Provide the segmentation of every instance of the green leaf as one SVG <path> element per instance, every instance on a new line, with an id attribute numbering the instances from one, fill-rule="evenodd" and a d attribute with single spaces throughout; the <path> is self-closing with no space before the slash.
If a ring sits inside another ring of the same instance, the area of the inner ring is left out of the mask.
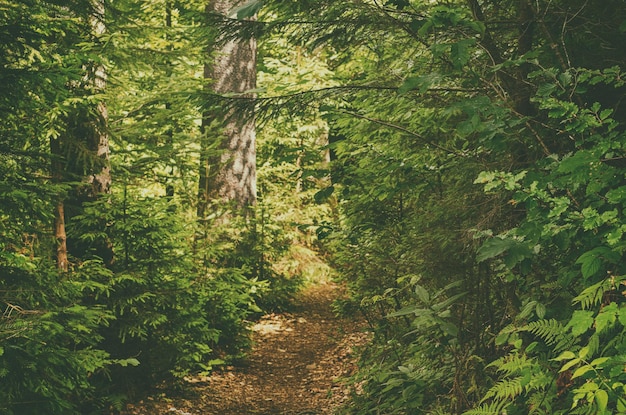
<path id="1" fill-rule="evenodd" d="M 607 357 L 601 357 L 593 360 L 590 364 L 592 367 L 597 368 L 609 360 L 611 360 Z"/>
<path id="2" fill-rule="evenodd" d="M 569 360 L 574 359 L 576 356 L 573 352 L 569 351 L 564 351 L 557 357 L 552 360 L 557 361 Z"/>
<path id="3" fill-rule="evenodd" d="M 596 274 L 601 268 L 602 262 L 598 257 L 590 257 L 590 258 L 582 262 L 581 270 L 583 278 L 587 279 L 592 276 Z"/>
<path id="4" fill-rule="evenodd" d="M 591 327 L 594 322 L 593 313 L 592 311 L 584 310 L 575 310 L 573 316 L 565 328 L 571 328 L 571 331 L 574 336 L 578 336 L 584 333 Z"/>
<path id="5" fill-rule="evenodd" d="M 116 363 L 123 367 L 129 366 L 139 366 L 140 364 L 139 360 L 135 358 L 126 358 L 128 359 L 124 359 L 116 360 L 115 363 Z"/>
<path id="6" fill-rule="evenodd" d="M 535 310 L 536 314 L 539 319 L 543 319 L 544 318 L 546 313 L 546 309 L 545 305 L 541 303 L 537 303 Z"/>
<path id="7" fill-rule="evenodd" d="M 417 89 L 421 92 L 425 92 L 428 88 L 428 83 L 424 79 L 424 78 L 420 76 L 410 77 L 406 78 L 402 84 L 398 89 L 398 93 L 403 94 L 410 91 Z"/>
<path id="8" fill-rule="evenodd" d="M 431 311 L 418 306 L 409 306 L 395 312 L 390 313 L 385 317 L 395 317 L 407 315 L 412 314 L 417 315 L 424 312 L 432 314 L 432 312 Z"/>
<path id="9" fill-rule="evenodd" d="M 475 39 L 464 39 L 451 45 L 451 60 L 454 68 L 459 69 L 464 66 L 469 62 L 470 58 L 470 47 L 475 44 Z"/>
<path id="10" fill-rule="evenodd" d="M 601 413 L 602 413 L 606 410 L 608 403 L 608 394 L 605 390 L 601 389 L 598 389 L 595 393 L 594 395 L 595 401 L 597 405 L 600 412 Z"/>
<path id="11" fill-rule="evenodd" d="M 430 296 L 428 292 L 425 288 L 420 285 L 416 284 L 415 287 L 415 292 L 419 299 L 425 304 L 429 304 L 430 300 Z"/>
<path id="12" fill-rule="evenodd" d="M 572 379 L 579 377 L 592 370 L 594 369 L 589 365 L 584 365 L 576 369 L 572 375 Z"/>
<path id="13" fill-rule="evenodd" d="M 597 316 L 595 320 L 595 326 L 596 332 L 600 333 L 608 326 L 614 324 L 617 318 L 618 308 L 617 303 L 611 303 L 603 308 Z"/>
<path id="14" fill-rule="evenodd" d="M 496 172 L 492 171 L 481 171 L 473 183 L 476 184 L 485 184 L 494 181 L 496 177 Z"/>
<path id="15" fill-rule="evenodd" d="M 622 186 L 617 188 L 610 190 L 606 193 L 606 197 L 609 203 L 616 204 L 621 204 L 626 203 L 626 186 Z"/>
<path id="16" fill-rule="evenodd" d="M 514 244 L 512 240 L 508 239 L 503 239 L 499 237 L 495 237 L 486 240 L 483 244 L 478 250 L 476 258 L 477 262 L 482 262 L 486 260 L 494 258 L 502 254 L 508 250 Z"/>
<path id="17" fill-rule="evenodd" d="M 486 240 L 478 250 L 476 260 L 479 262 L 494 258 L 505 253 L 504 259 L 505 265 L 510 268 L 511 268 L 532 254 L 532 250 L 524 243 L 513 239 L 507 238 L 495 237 Z"/>
<path id="18" fill-rule="evenodd" d="M 427 20 L 425 20 L 417 32 L 419 36 L 426 36 L 430 30 L 434 25 L 432 18 Z"/>
<path id="19" fill-rule="evenodd" d="M 512 268 L 519 263 L 532 255 L 532 251 L 527 245 L 520 243 L 516 243 L 512 245 L 504 257 L 504 263 L 508 268 Z"/>
<path id="20" fill-rule="evenodd" d="M 459 299 L 467 295 L 467 292 L 462 292 L 451 296 L 444 300 L 436 304 L 432 305 L 432 309 L 436 311 L 446 310 Z"/>
<path id="21" fill-rule="evenodd" d="M 591 382 L 586 382 L 581 386 L 579 388 L 575 389 L 575 392 L 580 393 L 585 393 L 594 392 L 599 389 L 599 387 L 597 383 L 593 381 L 589 381 Z"/>
<path id="22" fill-rule="evenodd" d="M 322 189 L 315 193 L 314 198 L 315 202 L 319 204 L 326 202 L 334 192 L 334 186 L 329 186 L 329 187 Z"/>
<path id="23" fill-rule="evenodd" d="M 576 262 L 577 264 L 581 264 L 581 271 L 584 278 L 587 279 L 595 275 L 602 267 L 603 262 L 616 263 L 614 262 L 620 258 L 611 248 L 600 246 L 586 252 L 579 257 Z"/>
<path id="24" fill-rule="evenodd" d="M 458 327 L 454 324 L 450 322 L 441 320 L 439 323 L 439 325 L 443 332 L 448 335 L 452 337 L 456 337 L 458 334 Z"/>
<path id="25" fill-rule="evenodd" d="M 427 92 L 432 85 L 438 81 L 439 77 L 438 73 L 431 73 L 431 74 L 407 77 L 402 84 L 398 89 L 398 93 L 403 94 L 410 91 L 414 90 L 418 90 L 418 92 L 423 93 Z"/>
<path id="26" fill-rule="evenodd" d="M 407 374 L 411 373 L 412 371 L 411 369 L 405 366 L 398 366 L 398 370 L 402 373 Z"/>
<path id="27" fill-rule="evenodd" d="M 588 345 L 583 347 L 579 350 L 578 355 L 580 359 L 586 359 L 589 354 L 590 350 L 589 346 Z"/>
<path id="28" fill-rule="evenodd" d="M 527 354 L 531 353 L 539 344 L 540 343 L 536 341 L 531 343 L 526 347 L 525 351 Z"/>
<path id="29" fill-rule="evenodd" d="M 502 332 L 500 333 L 499 333 L 495 340 L 495 344 L 498 346 L 500 346 L 506 343 L 508 340 L 510 336 L 510 333 L 506 332 Z"/>
<path id="30" fill-rule="evenodd" d="M 622 399 L 618 399 L 617 402 L 617 409 L 619 414 L 625 414 L 626 412 L 626 400 Z M 624 392 L 626 392 L 625 390 Z"/>
<path id="31" fill-rule="evenodd" d="M 626 327 L 626 305 L 622 304 L 619 309 L 618 313 L 618 317 L 619 321 L 622 325 L 622 326 Z"/>
<path id="32" fill-rule="evenodd" d="M 578 358 L 574 358 L 562 366 L 559 372 L 564 372 L 568 370 L 572 367 L 580 363 L 581 361 L 582 360 Z"/>
<path id="33" fill-rule="evenodd" d="M 232 9 L 228 14 L 230 18 L 235 18 L 240 20 L 252 17 L 262 8 L 264 4 L 264 0 L 253 0 L 239 7 Z"/>
<path id="34" fill-rule="evenodd" d="M 588 169 L 592 162 L 598 161 L 597 157 L 593 155 L 590 151 L 581 150 L 576 153 L 572 156 L 563 159 L 560 164 L 557 171 L 561 173 L 571 173 L 575 172 L 580 171 L 581 168 Z"/>

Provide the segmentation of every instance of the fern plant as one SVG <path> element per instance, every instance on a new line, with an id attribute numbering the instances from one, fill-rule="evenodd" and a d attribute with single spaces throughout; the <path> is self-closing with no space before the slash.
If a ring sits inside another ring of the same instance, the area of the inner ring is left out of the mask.
<path id="1" fill-rule="evenodd" d="M 509 354 L 492 362 L 489 367 L 494 368 L 499 380 L 485 393 L 480 406 L 464 413 L 467 415 L 486 413 L 499 414 L 504 410 L 509 414 L 525 413 L 534 414 L 582 413 L 589 414 L 626 414 L 626 375 L 623 368 L 626 363 L 626 305 L 620 291 L 621 298 L 615 295 L 615 288 L 624 285 L 626 277 L 611 277 L 585 289 L 574 299 L 574 303 L 581 305 L 583 309 L 575 310 L 566 324 L 550 319 L 537 320 L 517 328 L 506 330 L 508 343 L 512 349 Z M 530 333 L 532 338 L 523 337 L 523 333 Z"/>

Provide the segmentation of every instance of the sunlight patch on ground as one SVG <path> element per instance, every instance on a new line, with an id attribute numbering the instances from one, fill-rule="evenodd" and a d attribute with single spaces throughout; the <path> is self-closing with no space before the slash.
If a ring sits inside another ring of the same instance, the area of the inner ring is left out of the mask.
<path id="1" fill-rule="evenodd" d="M 284 323 L 288 323 L 285 318 L 279 315 L 271 314 L 264 317 L 258 322 L 252 326 L 251 330 L 262 335 L 269 335 L 278 333 L 284 331 L 292 331 L 293 329 Z"/>

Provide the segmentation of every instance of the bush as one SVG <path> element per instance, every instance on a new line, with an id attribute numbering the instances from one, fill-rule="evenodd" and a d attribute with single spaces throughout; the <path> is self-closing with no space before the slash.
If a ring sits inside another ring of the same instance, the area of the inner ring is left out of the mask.
<path id="1" fill-rule="evenodd" d="M 115 318 L 110 311 L 99 305 L 81 305 L 84 294 L 100 291 L 100 287 L 95 286 L 88 281 L 96 272 L 105 275 L 109 272 L 99 264 L 89 263 L 81 267 L 69 278 L 61 275 L 52 268 L 25 258 L 9 262 L 11 255 L 5 253 L 0 260 L 0 272 L 4 277 L 0 283 L 3 304 L 6 308 L 0 322 L 0 413 L 13 414 L 74 414 L 85 413 L 80 410 L 80 403 L 90 402 L 94 395 L 93 376 L 104 373 L 115 364 L 125 364 L 129 361 L 115 361 L 99 344 L 103 337 L 98 333 Z"/>

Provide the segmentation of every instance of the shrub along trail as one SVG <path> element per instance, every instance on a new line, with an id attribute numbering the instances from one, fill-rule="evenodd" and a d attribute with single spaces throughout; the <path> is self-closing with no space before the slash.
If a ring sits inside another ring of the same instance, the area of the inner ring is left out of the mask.
<path id="1" fill-rule="evenodd" d="M 363 331 L 363 324 L 350 319 L 336 318 L 331 309 L 332 302 L 340 293 L 340 287 L 328 283 L 312 286 L 301 293 L 292 312 L 266 315 L 253 328 L 254 347 L 244 365 L 240 367 L 230 367 L 217 371 L 207 378 L 190 379 L 188 389 L 182 396 L 169 392 L 146 400 L 136 405 L 130 405 L 124 413 L 145 415 L 162 414 L 207 415 L 213 414 L 228 415 L 260 414 L 303 415 L 333 414 L 336 409 L 349 400 L 349 388 L 341 382 L 340 378 L 350 375 L 355 369 L 356 356 L 355 349 L 367 342 L 367 336 Z"/>

